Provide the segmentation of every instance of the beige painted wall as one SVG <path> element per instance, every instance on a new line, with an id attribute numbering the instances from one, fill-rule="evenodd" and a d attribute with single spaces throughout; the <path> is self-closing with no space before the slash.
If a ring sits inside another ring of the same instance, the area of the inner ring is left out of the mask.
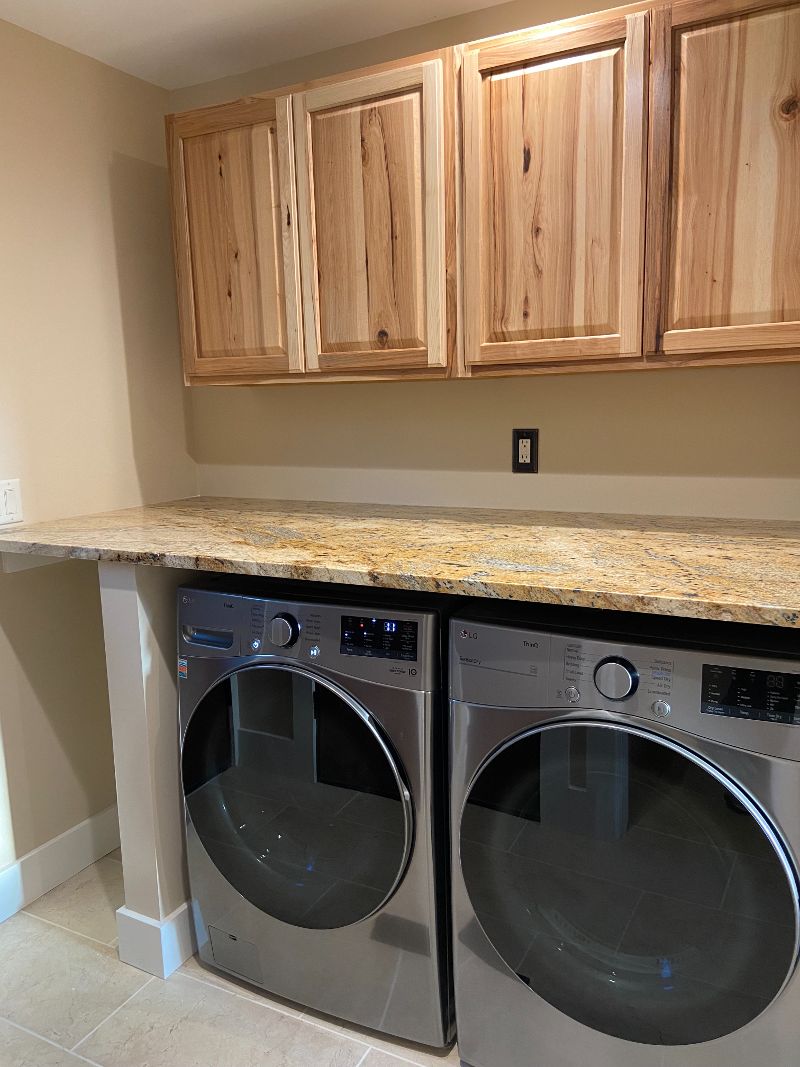
<path id="1" fill-rule="evenodd" d="M 5 149 L 0 181 L 0 478 L 21 477 L 26 520 L 70 515 L 192 494 L 196 473 L 185 443 L 184 394 L 180 378 L 167 202 L 162 116 L 169 102 L 166 92 L 0 21 L 0 121 Z M 70 563 L 0 577 L 0 867 L 114 802 L 114 784 L 96 566 Z M 8 777 L 10 807 L 2 783 Z"/>
<path id="2" fill-rule="evenodd" d="M 800 364 L 437 383 L 290 386 L 235 389 L 197 388 L 190 391 L 190 448 L 198 465 L 201 492 L 387 501 L 728 515 L 800 517 Z M 521 27 L 599 8 L 598 1 L 517 0 L 508 4 L 172 93 L 171 109 L 181 110 Z M 536 477 L 509 475 L 511 428 L 536 425 L 541 431 L 541 474 Z"/>
<path id="3" fill-rule="evenodd" d="M 185 390 L 180 386 L 161 115 L 177 110 L 586 10 L 597 2 L 514 3 L 170 94 L 0 21 L 0 124 L 8 150 L 0 174 L 0 361 L 0 477 L 22 477 L 26 517 L 31 520 L 116 507 L 206 491 L 388 500 L 396 499 L 729 514 L 800 514 L 799 367 L 770 367 L 479 382 Z M 0 867 L 106 806 L 114 797 L 95 567 L 73 562 L 0 578 Z M 543 475 L 526 479 L 506 474 L 511 426 L 540 426 Z M 13 799 L 9 808 L 2 784 L 7 775 Z"/>

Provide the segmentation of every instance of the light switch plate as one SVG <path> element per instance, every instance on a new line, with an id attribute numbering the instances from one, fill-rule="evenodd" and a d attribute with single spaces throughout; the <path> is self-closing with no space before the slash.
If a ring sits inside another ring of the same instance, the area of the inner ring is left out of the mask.
<path id="1" fill-rule="evenodd" d="M 15 478 L 8 480 L 0 480 L 0 526 L 23 521 L 20 480 Z"/>

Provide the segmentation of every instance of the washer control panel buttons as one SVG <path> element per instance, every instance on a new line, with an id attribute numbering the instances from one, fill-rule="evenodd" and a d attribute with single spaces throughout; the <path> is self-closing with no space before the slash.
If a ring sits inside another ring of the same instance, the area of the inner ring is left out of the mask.
<path id="1" fill-rule="evenodd" d="M 262 644 L 261 639 L 255 638 L 251 641 L 250 646 L 252 651 L 257 652 L 260 650 Z"/>
<path id="2" fill-rule="evenodd" d="M 580 699 L 580 691 L 574 686 L 568 686 L 565 691 L 565 695 L 567 699 L 570 703 L 577 703 Z"/>
<path id="3" fill-rule="evenodd" d="M 597 690 L 603 696 L 611 700 L 623 700 L 633 695 L 638 685 L 638 674 L 635 667 L 628 661 L 620 657 L 610 657 L 600 661 L 595 668 L 594 679 Z"/>
<path id="4" fill-rule="evenodd" d="M 284 648 L 289 647 L 295 643 L 299 635 L 299 626 L 297 621 L 293 616 L 286 613 L 281 613 L 273 618 L 270 624 L 270 639 L 273 645 Z"/>
<path id="5" fill-rule="evenodd" d="M 660 718 L 667 718 L 671 713 L 671 705 L 665 700 L 658 699 L 652 703 L 651 707 L 652 713 Z"/>

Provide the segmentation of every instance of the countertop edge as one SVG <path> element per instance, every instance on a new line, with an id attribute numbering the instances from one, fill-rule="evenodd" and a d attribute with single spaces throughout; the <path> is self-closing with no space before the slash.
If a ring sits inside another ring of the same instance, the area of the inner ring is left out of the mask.
<path id="1" fill-rule="evenodd" d="M 655 593 L 629 593 L 603 589 L 583 589 L 566 586 L 540 586 L 530 583 L 502 583 L 493 578 L 491 585 L 475 580 L 438 578 L 430 575 L 359 570 L 304 564 L 265 563 L 204 555 L 134 550 L 36 542 L 3 540 L 0 544 L 0 552 L 33 556 L 158 567 L 215 573 L 349 585 L 370 588 L 396 589 L 493 599 L 680 617 L 722 622 L 745 623 L 786 628 L 800 628 L 800 612 L 777 605 L 665 596 Z"/>

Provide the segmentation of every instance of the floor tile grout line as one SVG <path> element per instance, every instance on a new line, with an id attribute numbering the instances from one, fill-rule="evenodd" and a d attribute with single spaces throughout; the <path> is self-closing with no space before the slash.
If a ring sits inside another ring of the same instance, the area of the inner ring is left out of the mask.
<path id="1" fill-rule="evenodd" d="M 74 1057 L 79 1060 L 94 1067 L 104 1067 L 98 1061 L 92 1060 L 86 1057 L 79 1052 L 75 1052 L 70 1050 L 66 1050 L 69 1056 Z"/>
<path id="2" fill-rule="evenodd" d="M 335 1024 L 327 1025 L 319 1022 L 304 1013 L 300 1016 L 300 1020 L 316 1028 L 354 1042 L 360 1044 L 368 1044 L 361 1038 L 352 1036 L 344 1031 L 340 1025 L 338 1029 Z"/>
<path id="3" fill-rule="evenodd" d="M 407 1056 L 403 1055 L 396 1051 L 376 1046 L 372 1046 L 373 1050 L 377 1052 L 391 1057 L 398 1060 L 400 1062 L 409 1064 L 413 1067 L 422 1067 L 420 1061 L 411 1059 Z"/>
<path id="4" fill-rule="evenodd" d="M 106 942 L 77 930 L 72 929 L 61 924 L 30 911 L 26 909 L 22 909 L 22 913 L 37 920 L 47 924 L 55 928 L 90 941 L 105 948 L 114 948 L 115 946 L 110 942 Z"/>
<path id="5" fill-rule="evenodd" d="M 35 1031 L 5 1016 L 0 1016 L 0 1018 L 16 1029 L 53 1047 L 70 1055 L 74 1055 L 85 1062 L 93 1065 L 93 1067 L 102 1067 L 94 1061 L 82 1056 L 78 1053 L 73 1053 L 70 1049 Z"/>
<path id="6" fill-rule="evenodd" d="M 301 1017 L 302 1021 L 325 1031 L 355 1042 L 363 1043 L 362 1039 L 349 1035 L 340 1024 L 339 1028 L 335 1028 L 335 1024 L 327 1025 L 316 1021 L 305 1013 Z M 411 1064 L 415 1067 L 422 1067 L 419 1060 L 412 1059 L 398 1051 L 381 1046 L 371 1045 L 370 1049 L 393 1057 L 403 1062 Z M 387 1041 L 391 1040 L 391 1035 L 386 1035 L 385 1040 Z M 402 1050 L 406 1052 L 409 1050 Z"/>
<path id="7" fill-rule="evenodd" d="M 228 989 L 201 977 L 183 971 L 179 971 L 183 976 L 210 988 L 256 1004 L 260 1007 L 274 1011 L 284 1016 L 307 1024 L 313 1027 L 346 1039 L 360 1045 L 367 1045 L 368 1049 L 374 1047 L 370 1045 L 361 1038 L 346 1033 L 340 1028 L 335 1028 L 335 1024 L 327 1025 L 317 1021 L 304 1012 L 293 1013 L 275 1005 L 271 1002 L 257 993 L 249 995 L 234 989 Z"/>
<path id="8" fill-rule="evenodd" d="M 229 989 L 207 979 L 188 973 L 180 969 L 172 974 L 178 974 L 204 986 L 219 991 L 272 1010 L 286 1017 L 297 1020 L 304 1018 L 301 1012 L 293 1013 L 283 1008 L 276 1006 L 265 997 L 256 992 L 249 994 L 233 989 Z"/>
<path id="9" fill-rule="evenodd" d="M 204 986 L 255 1004 L 267 1009 L 271 1009 L 287 1017 L 332 1034 L 355 1044 L 365 1046 L 363 1054 L 353 1067 L 360 1067 L 372 1050 L 387 1055 L 401 1062 L 420 1067 L 420 1062 L 393 1050 L 368 1044 L 361 1039 L 344 1032 L 341 1028 L 335 1029 L 318 1022 L 304 1014 L 292 1015 L 255 996 L 251 998 L 192 975 L 180 972 L 186 977 Z M 79 1051 L 79 1047 L 87 1041 L 106 1023 L 110 1020 L 141 992 L 154 981 L 156 976 L 150 976 L 144 984 L 100 1022 L 71 1048 L 62 1045 L 3 1016 L 0 1017 L 18 1029 L 88 1063 L 94 1067 L 103 1067 L 99 1063 L 86 1057 Z"/>
<path id="10" fill-rule="evenodd" d="M 141 986 L 106 1017 L 102 1020 L 88 1033 L 75 1044 L 69 1051 L 81 1055 L 76 1050 L 98 1031 L 97 1030 L 112 1018 L 155 980 L 155 976 L 151 975 Z"/>
<path id="11" fill-rule="evenodd" d="M 175 972 L 206 987 L 225 993 L 267 1009 L 272 1010 L 286 1017 L 306 1024 L 356 1044 L 366 1046 L 365 1055 L 372 1049 L 379 1051 L 377 1047 L 369 1044 L 359 1037 L 354 1036 L 344 1031 L 340 1028 L 336 1029 L 333 1024 L 329 1026 L 318 1022 L 305 1013 L 293 1014 L 254 994 L 252 997 L 232 989 L 231 990 L 199 977 L 180 970 Z M 406 1059 L 404 1062 L 412 1063 L 419 1067 L 416 1061 Z"/>

